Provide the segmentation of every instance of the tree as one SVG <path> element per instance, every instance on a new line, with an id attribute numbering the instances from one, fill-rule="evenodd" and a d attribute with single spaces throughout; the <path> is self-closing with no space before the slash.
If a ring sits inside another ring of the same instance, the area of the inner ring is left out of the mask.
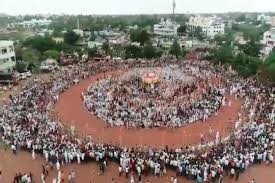
<path id="1" fill-rule="evenodd" d="M 141 48 L 133 45 L 129 45 L 125 47 L 125 57 L 128 58 L 141 58 L 142 56 L 142 52 Z"/>
<path id="2" fill-rule="evenodd" d="M 104 42 L 102 46 L 102 49 L 106 55 L 109 55 L 110 53 L 110 48 L 109 41 L 108 40 Z"/>
<path id="3" fill-rule="evenodd" d="M 46 36 L 46 37 L 39 36 L 35 36 L 35 37 L 28 38 L 25 42 L 24 40 L 23 46 L 31 48 L 37 50 L 41 53 L 42 53 L 50 49 L 54 49 L 57 50 L 61 49 L 59 47 L 52 38 Z"/>
<path id="4" fill-rule="evenodd" d="M 161 56 L 161 52 L 159 51 L 154 47 L 153 46 L 151 43 L 147 43 L 143 48 L 143 57 L 149 59 L 150 59 L 154 58 L 159 57 Z"/>
<path id="5" fill-rule="evenodd" d="M 59 59 L 60 55 L 60 52 L 59 52 L 55 50 L 48 50 L 43 53 L 45 59 L 50 58 L 55 59 L 55 60 Z"/>
<path id="6" fill-rule="evenodd" d="M 244 14 L 241 14 L 240 16 L 236 18 L 236 21 L 239 22 L 243 22 L 247 19 L 246 18 Z"/>
<path id="7" fill-rule="evenodd" d="M 204 38 L 203 34 L 202 33 L 202 28 L 201 27 L 197 27 L 194 33 L 194 35 L 198 40 L 202 41 Z"/>
<path id="8" fill-rule="evenodd" d="M 274 63 L 275 63 L 275 52 L 271 54 L 265 61 L 266 65 L 270 65 Z"/>
<path id="9" fill-rule="evenodd" d="M 20 73 L 25 72 L 27 68 L 28 64 L 26 62 L 22 61 L 17 61 L 16 64 L 16 70 Z"/>
<path id="10" fill-rule="evenodd" d="M 189 34 L 191 36 L 195 37 L 199 40 L 202 41 L 204 38 L 204 36 L 202 32 L 202 28 L 200 27 L 196 27 L 194 31 Z"/>
<path id="11" fill-rule="evenodd" d="M 88 49 L 88 57 L 90 58 L 95 56 L 98 52 L 97 47 L 93 47 L 93 48 Z"/>
<path id="12" fill-rule="evenodd" d="M 40 58 L 40 56 L 38 52 L 34 50 L 28 49 L 23 51 L 23 56 L 22 54 L 23 61 L 30 63 L 35 63 L 39 62 Z"/>
<path id="13" fill-rule="evenodd" d="M 132 30 L 130 33 L 130 38 L 132 42 L 138 42 L 143 46 L 145 43 L 150 41 L 150 34 L 146 31 L 148 30 L 142 29 L 138 29 L 136 30 Z"/>
<path id="14" fill-rule="evenodd" d="M 176 39 L 172 42 L 174 43 L 171 45 L 169 53 L 177 57 L 178 58 L 182 56 L 182 51 L 180 46 Z"/>
<path id="15" fill-rule="evenodd" d="M 143 45 L 147 42 L 150 41 L 150 34 L 146 31 L 148 30 L 143 29 L 140 33 L 139 41 L 141 45 Z"/>
<path id="16" fill-rule="evenodd" d="M 182 35 L 186 33 L 186 28 L 187 30 L 186 25 L 181 25 L 177 30 L 178 34 Z"/>
<path id="17" fill-rule="evenodd" d="M 96 37 L 96 34 L 95 36 L 94 31 L 91 31 L 90 39 L 88 40 L 93 41 L 95 41 Z"/>
<path id="18" fill-rule="evenodd" d="M 239 49 L 240 49 L 246 54 L 253 57 L 258 57 L 260 52 L 261 46 L 261 45 L 257 43 L 253 40 L 251 40 L 245 45 L 239 45 Z"/>
<path id="19" fill-rule="evenodd" d="M 261 81 L 267 84 L 270 84 L 274 85 L 275 83 L 275 63 L 270 64 L 272 65 L 262 65 L 258 72 L 260 81 Z"/>
<path id="20" fill-rule="evenodd" d="M 64 42 L 70 45 L 74 45 L 77 41 L 79 39 L 79 35 L 76 34 L 76 33 L 72 31 L 69 31 L 65 33 L 64 36 Z"/>
<path id="21" fill-rule="evenodd" d="M 16 60 L 22 60 L 23 51 L 21 47 L 19 46 L 17 46 L 13 49 L 15 50 Z"/>

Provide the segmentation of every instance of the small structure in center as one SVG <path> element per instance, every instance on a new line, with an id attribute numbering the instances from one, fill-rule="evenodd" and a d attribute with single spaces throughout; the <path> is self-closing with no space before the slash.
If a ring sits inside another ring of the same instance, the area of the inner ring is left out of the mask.
<path id="1" fill-rule="evenodd" d="M 149 73 L 145 73 L 142 77 L 142 81 L 147 84 L 154 84 L 159 82 L 160 80 L 159 76 L 155 73 L 151 72 Z"/>

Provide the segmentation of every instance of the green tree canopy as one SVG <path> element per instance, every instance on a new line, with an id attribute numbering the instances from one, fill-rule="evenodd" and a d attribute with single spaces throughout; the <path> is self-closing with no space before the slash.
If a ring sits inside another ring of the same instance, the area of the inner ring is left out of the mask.
<path id="1" fill-rule="evenodd" d="M 44 52 L 43 55 L 45 59 L 50 58 L 55 59 L 55 60 L 59 59 L 60 56 L 60 52 L 55 50 L 48 50 Z"/>
<path id="2" fill-rule="evenodd" d="M 25 50 L 24 50 L 22 55 L 23 61 L 30 63 L 38 63 L 40 60 L 40 56 L 39 52 L 36 51 L 31 49 L 27 49 Z"/>
<path id="3" fill-rule="evenodd" d="M 93 47 L 93 48 L 88 49 L 88 57 L 91 57 L 89 58 L 96 56 L 94 55 L 98 54 L 98 52 L 97 47 Z"/>
<path id="4" fill-rule="evenodd" d="M 95 41 L 96 37 L 96 34 L 95 36 L 94 31 L 91 31 L 90 41 Z"/>
<path id="5" fill-rule="evenodd" d="M 181 25 L 177 30 L 178 34 L 182 35 L 186 33 L 186 30 L 187 28 L 185 24 L 183 25 Z"/>
<path id="6" fill-rule="evenodd" d="M 129 45 L 125 47 L 125 57 L 128 58 L 142 58 L 142 51 L 141 47 L 138 47 L 133 45 Z"/>
<path id="7" fill-rule="evenodd" d="M 157 58 L 155 57 L 160 57 L 162 53 L 154 47 L 153 46 L 151 43 L 147 43 L 143 48 L 143 57 L 148 59 Z"/>
<path id="8" fill-rule="evenodd" d="M 182 50 L 177 40 L 175 39 L 173 42 L 173 43 L 170 48 L 169 53 L 177 57 L 178 58 L 182 56 Z"/>
<path id="9" fill-rule="evenodd" d="M 142 29 L 138 29 L 136 30 L 132 30 L 130 33 L 130 38 L 132 42 L 138 42 L 142 45 L 146 44 L 145 43 L 150 41 L 150 34 L 146 31 L 148 30 Z"/>
<path id="10" fill-rule="evenodd" d="M 74 32 L 70 30 L 71 31 L 67 31 L 64 35 L 64 42 L 70 45 L 74 45 L 77 41 L 79 39 L 79 35 L 78 35 Z"/>
<path id="11" fill-rule="evenodd" d="M 107 40 L 103 43 L 102 48 L 102 49 L 106 55 L 109 55 L 111 53 L 110 44 L 109 46 L 109 41 Z"/>
<path id="12" fill-rule="evenodd" d="M 28 64 L 26 62 L 22 61 L 17 61 L 16 64 L 16 70 L 20 73 L 25 72 L 27 69 Z"/>
<path id="13" fill-rule="evenodd" d="M 33 37 L 29 38 L 24 41 L 23 46 L 31 48 L 37 50 L 41 53 L 42 53 L 50 49 L 52 49 L 59 50 L 60 48 L 55 42 L 52 38 L 45 36 L 47 37 L 38 36 Z"/>

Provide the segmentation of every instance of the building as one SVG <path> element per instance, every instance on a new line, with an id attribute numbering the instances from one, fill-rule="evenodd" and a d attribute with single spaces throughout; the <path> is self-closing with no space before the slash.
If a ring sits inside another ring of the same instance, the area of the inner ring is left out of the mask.
<path id="1" fill-rule="evenodd" d="M 166 21 L 162 18 L 160 23 L 159 24 L 155 24 L 154 27 L 154 34 L 160 36 L 176 36 L 177 34 L 177 29 L 181 26 L 175 22 L 174 22 L 169 19 L 166 20 Z"/>
<path id="2" fill-rule="evenodd" d="M 52 39 L 56 42 L 54 43 L 61 44 L 64 42 L 64 38 L 62 37 L 53 37 Z"/>
<path id="3" fill-rule="evenodd" d="M 274 27 L 275 27 L 275 17 L 274 15 L 271 19 L 271 26 Z"/>
<path id="4" fill-rule="evenodd" d="M 275 40 L 275 26 L 271 28 L 270 31 L 270 37 L 274 42 Z"/>
<path id="5" fill-rule="evenodd" d="M 103 42 L 101 41 L 89 41 L 88 44 L 88 48 L 101 48 L 103 44 Z"/>
<path id="6" fill-rule="evenodd" d="M 258 16 L 257 14 L 257 21 L 259 21 L 267 24 L 271 24 L 271 18 L 272 20 L 271 16 L 263 14 L 259 14 Z"/>
<path id="7" fill-rule="evenodd" d="M 261 41 L 264 46 L 263 47 L 261 51 L 262 55 L 266 56 L 270 55 L 272 51 L 275 46 L 275 27 L 270 27 L 272 28 L 268 31 L 264 32 L 263 36 L 263 40 Z"/>
<path id="8" fill-rule="evenodd" d="M 49 26 L 52 22 L 52 20 L 44 19 L 31 19 L 31 20 L 20 22 L 9 24 L 9 27 L 19 27 L 30 28 L 38 26 Z"/>
<path id="9" fill-rule="evenodd" d="M 15 54 L 13 43 L 12 41 L 0 41 L 0 71 L 1 73 L 5 73 L 12 72 L 12 71 L 14 68 L 16 63 L 16 59 Z"/>
<path id="10" fill-rule="evenodd" d="M 73 32 L 79 36 L 82 37 L 84 36 L 84 31 L 80 29 L 73 29 Z"/>
<path id="11" fill-rule="evenodd" d="M 212 38 L 216 37 L 214 36 L 216 35 L 225 33 L 225 24 L 220 21 L 215 17 L 207 17 L 197 16 L 195 17 L 190 17 L 188 24 L 187 22 L 187 27 L 190 32 L 194 32 L 198 30 L 199 30 L 206 36 Z"/>

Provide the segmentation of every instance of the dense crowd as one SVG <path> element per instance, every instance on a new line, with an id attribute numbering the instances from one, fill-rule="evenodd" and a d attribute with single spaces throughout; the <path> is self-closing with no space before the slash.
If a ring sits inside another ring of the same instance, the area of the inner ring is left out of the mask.
<path id="1" fill-rule="evenodd" d="M 214 83 L 210 80 L 219 74 L 214 73 L 191 64 L 187 63 L 179 67 L 174 65 L 167 67 L 159 68 L 139 68 L 131 69 L 119 76 L 105 79 L 92 84 L 83 95 L 84 104 L 92 113 L 101 118 L 111 125 L 138 127 L 156 127 L 165 126 L 180 127 L 185 124 L 200 120 L 206 120 L 210 115 L 218 110 L 225 99 L 224 95 L 226 88 Z M 160 78 L 156 83 L 147 83 L 143 77 L 147 72 L 154 73 Z"/>
<path id="2" fill-rule="evenodd" d="M 33 82 L 22 90 L 20 94 L 15 96 L 10 96 L 6 104 L 1 106 L 0 115 L 0 136 L 3 141 L 12 148 L 14 154 L 20 149 L 32 152 L 33 156 L 38 153 L 44 156 L 47 162 L 52 166 L 56 166 L 57 170 L 61 169 L 63 164 L 76 162 L 77 163 L 93 161 L 99 163 L 100 171 L 103 173 L 110 160 L 119 163 L 118 171 L 120 175 L 125 174 L 133 179 L 132 172 L 138 173 L 140 180 L 143 175 L 153 174 L 160 177 L 166 173 L 167 167 L 175 170 L 177 176 L 184 176 L 199 182 L 217 180 L 221 181 L 224 175 L 236 176 L 236 180 L 240 173 L 244 171 L 253 164 L 265 162 L 268 163 L 273 163 L 273 150 L 275 135 L 273 131 L 274 127 L 274 88 L 264 86 L 251 79 L 249 80 L 243 80 L 230 71 L 226 71 L 221 66 L 210 67 L 209 62 L 187 61 L 184 62 L 194 65 L 199 65 L 202 67 L 209 68 L 209 72 L 222 73 L 226 80 L 226 84 L 229 89 L 230 94 L 243 99 L 242 111 L 249 113 L 249 117 L 247 121 L 241 118 L 239 119 L 242 125 L 237 125 L 232 134 L 226 138 L 193 146 L 180 147 L 172 150 L 168 147 L 161 149 L 156 149 L 149 147 L 136 147 L 128 148 L 110 144 L 103 144 L 95 143 L 92 138 L 81 139 L 64 130 L 66 127 L 53 118 L 53 105 L 58 101 L 59 95 L 71 86 L 76 84 L 81 80 L 95 74 L 117 69 L 148 66 L 152 66 L 156 67 L 169 65 L 176 60 L 161 60 L 155 60 L 149 61 L 147 66 L 145 61 L 135 63 L 131 62 L 125 63 L 101 62 L 90 64 L 88 68 L 87 64 L 74 65 L 70 68 L 63 69 L 59 72 L 54 74 L 49 81 L 45 82 L 37 80 Z M 56 178 L 55 182 L 61 182 L 60 178 Z"/>

